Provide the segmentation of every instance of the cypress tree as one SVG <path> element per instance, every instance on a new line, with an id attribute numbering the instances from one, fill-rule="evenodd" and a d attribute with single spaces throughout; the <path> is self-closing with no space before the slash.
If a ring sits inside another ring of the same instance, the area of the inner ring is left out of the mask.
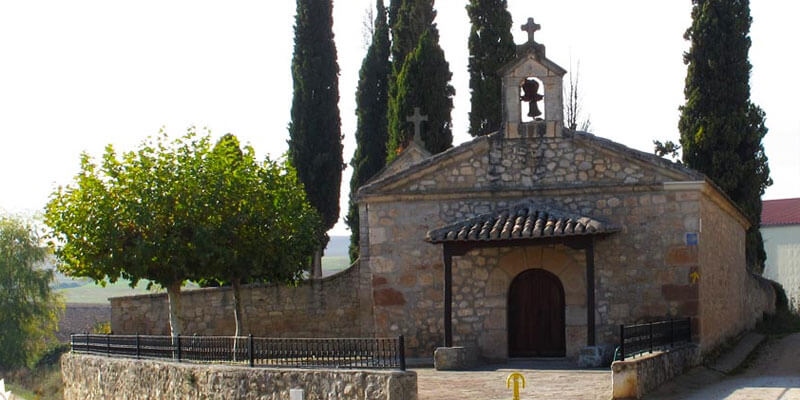
<path id="1" fill-rule="evenodd" d="M 293 95 L 289 128 L 289 159 L 305 188 L 309 202 L 320 214 L 325 232 L 333 227 L 339 218 L 339 199 L 343 161 L 339 109 L 338 75 L 339 70 L 332 28 L 332 0 L 297 0 L 297 11 L 295 24 L 294 53 L 292 61 Z M 322 251 L 327 244 L 327 234 L 321 241 L 321 248 L 315 253 L 314 274 L 319 276 Z"/>
<path id="2" fill-rule="evenodd" d="M 392 42 L 391 49 L 392 71 L 389 81 L 389 112 L 388 116 L 389 130 L 389 136 L 393 135 L 392 118 L 392 104 L 397 102 L 398 92 L 398 82 L 400 73 L 409 54 L 415 50 L 423 33 L 431 27 L 435 28 L 433 21 L 436 15 L 433 5 L 433 0 L 390 0 L 389 17 L 391 29 Z M 392 160 L 396 155 L 399 145 L 390 143 L 387 152 L 387 159 Z M 428 112 L 424 108 L 423 113 Z M 401 124 L 405 122 L 403 117 Z"/>
<path id="3" fill-rule="evenodd" d="M 400 7 L 401 7 L 404 0 L 390 0 L 389 5 L 389 9 L 387 10 L 388 16 L 389 27 L 392 28 L 397 23 L 397 19 Z"/>
<path id="4" fill-rule="evenodd" d="M 359 215 L 355 198 L 358 188 L 371 178 L 385 165 L 388 130 L 387 122 L 388 102 L 388 82 L 391 66 L 389 59 L 390 45 L 386 11 L 382 0 L 376 0 L 377 9 L 372 40 L 359 72 L 359 81 L 356 93 L 356 101 L 357 129 L 355 134 L 357 147 L 350 163 L 353 169 L 350 185 L 350 198 L 348 214 L 345 220 L 351 231 L 350 247 L 349 251 L 351 262 L 359 257 Z"/>
<path id="5" fill-rule="evenodd" d="M 412 138 L 413 131 L 405 119 L 414 112 L 414 107 L 418 107 L 428 116 L 428 120 L 423 126 L 421 137 L 425 148 L 433 154 L 441 152 L 452 146 L 451 115 L 455 90 L 449 83 L 452 74 L 438 41 L 438 32 L 433 24 L 423 33 L 416 48 L 406 59 L 398 76 L 396 85 L 397 89 L 396 96 L 390 99 L 389 108 L 389 139 L 387 154 L 389 160 L 393 159 L 399 151 L 406 147 Z"/>
<path id="6" fill-rule="evenodd" d="M 433 0 L 391 0 L 390 5 L 390 18 L 392 38 L 392 50 L 393 71 L 395 80 L 398 76 L 407 56 L 417 47 L 420 38 L 426 29 L 432 26 L 436 15 L 433 5 Z"/>
<path id="7" fill-rule="evenodd" d="M 767 186 L 772 184 L 762 141 L 767 132 L 764 112 L 750 101 L 749 73 L 752 69 L 747 56 L 751 43 L 749 36 L 751 20 L 748 0 L 693 0 L 692 24 L 685 34 L 685 38 L 691 41 L 691 48 L 684 56 L 684 61 L 688 66 L 685 88 L 686 104 L 682 106 L 679 126 L 684 163 L 707 175 L 742 209 L 753 225 L 747 232 L 747 265 L 752 271 L 761 272 L 766 257 L 760 233 L 761 196 Z"/>
<path id="8" fill-rule="evenodd" d="M 511 16 L 507 10 L 507 0 L 471 0 L 466 8 L 472 25 L 469 40 L 469 63 L 471 98 L 470 124 L 469 133 L 473 136 L 486 135 L 499 129 L 502 120 L 501 97 L 501 80 L 497 70 L 514 59 L 516 49 L 511 32 L 512 22 Z"/>

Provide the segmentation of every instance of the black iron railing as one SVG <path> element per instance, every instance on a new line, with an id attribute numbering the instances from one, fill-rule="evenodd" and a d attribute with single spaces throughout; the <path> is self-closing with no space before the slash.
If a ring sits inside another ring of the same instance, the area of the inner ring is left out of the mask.
<path id="1" fill-rule="evenodd" d="M 668 320 L 642 324 L 632 325 L 620 325 L 620 332 L 619 359 L 623 360 L 627 357 L 633 356 L 647 352 L 651 353 L 655 350 L 661 350 L 673 347 L 677 344 L 691 342 L 691 318 Z"/>
<path id="2" fill-rule="evenodd" d="M 72 352 L 119 357 L 127 357 L 141 359 L 167 359 L 182 362 L 246 365 L 254 367 L 319 368 L 395 369 L 405 370 L 404 341 L 403 336 L 392 338 L 315 338 L 311 339 L 283 338 L 268 338 L 248 336 L 233 337 L 229 336 L 175 336 L 84 334 L 72 334 L 71 339 Z"/>

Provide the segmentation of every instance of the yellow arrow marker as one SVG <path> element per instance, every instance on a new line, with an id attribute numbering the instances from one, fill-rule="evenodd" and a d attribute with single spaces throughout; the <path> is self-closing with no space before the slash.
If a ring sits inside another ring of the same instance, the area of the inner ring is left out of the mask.
<path id="1" fill-rule="evenodd" d="M 696 271 L 695 271 L 690 274 L 691 283 L 694 284 L 696 284 L 700 278 L 700 274 Z"/>
<path id="2" fill-rule="evenodd" d="M 519 383 L 520 379 L 522 383 L 522 388 L 525 388 L 525 378 L 521 373 L 515 372 L 510 374 L 507 378 L 507 388 L 511 389 L 512 381 L 513 383 L 513 396 L 512 400 L 520 400 L 519 393 Z"/>

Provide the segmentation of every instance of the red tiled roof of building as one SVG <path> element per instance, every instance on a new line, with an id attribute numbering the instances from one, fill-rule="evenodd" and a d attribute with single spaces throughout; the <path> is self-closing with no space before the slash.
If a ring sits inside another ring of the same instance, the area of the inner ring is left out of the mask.
<path id="1" fill-rule="evenodd" d="M 791 199 L 767 200 L 762 202 L 761 226 L 780 225 L 787 225 L 800 224 L 800 198 L 793 198 Z"/>

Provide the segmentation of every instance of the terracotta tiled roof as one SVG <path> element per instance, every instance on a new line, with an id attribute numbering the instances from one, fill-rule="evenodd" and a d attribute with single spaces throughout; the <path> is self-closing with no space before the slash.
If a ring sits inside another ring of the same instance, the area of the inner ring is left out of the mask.
<path id="1" fill-rule="evenodd" d="M 791 199 L 767 200 L 762 202 L 761 226 L 780 225 L 789 225 L 800 224 L 800 198 L 793 198 Z"/>
<path id="2" fill-rule="evenodd" d="M 532 203 L 522 203 L 514 206 L 461 221 L 427 232 L 426 241 L 433 243 L 464 241 L 491 241 L 540 238 L 541 237 L 558 237 L 599 234 L 619 231 L 618 227 L 600 221 L 591 217 L 574 215 L 537 206 Z"/>

